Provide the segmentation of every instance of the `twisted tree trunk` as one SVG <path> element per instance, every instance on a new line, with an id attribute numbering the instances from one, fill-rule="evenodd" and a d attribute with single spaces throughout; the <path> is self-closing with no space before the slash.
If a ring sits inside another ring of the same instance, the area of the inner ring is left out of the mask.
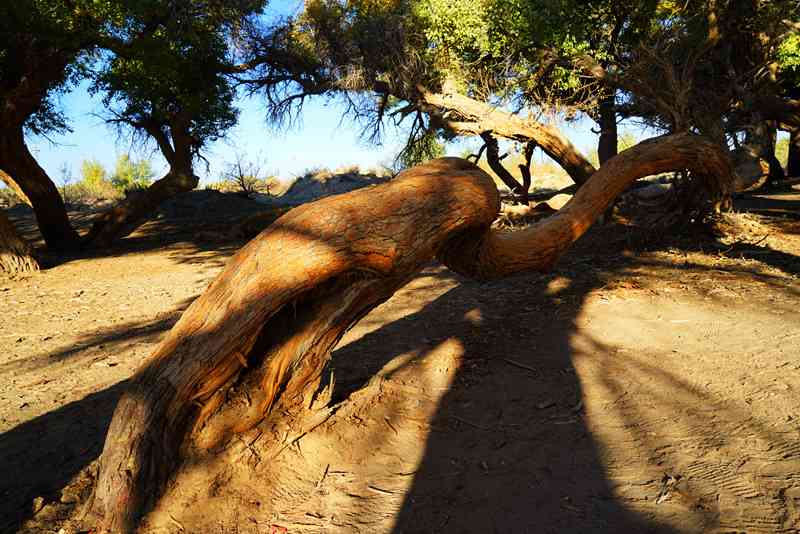
<path id="1" fill-rule="evenodd" d="M 39 269 L 38 263 L 34 257 L 30 245 L 19 235 L 11 222 L 2 210 L 0 210 L 0 272 L 4 272 L 8 274 L 16 274 L 35 271 Z"/>
<path id="2" fill-rule="evenodd" d="M 687 169 L 725 186 L 731 179 L 732 169 L 726 151 L 704 138 L 683 134 L 645 142 L 615 157 L 602 167 L 557 214 L 520 232 L 505 233 L 490 229 L 499 207 L 499 196 L 491 178 L 471 163 L 457 158 L 442 158 L 407 171 L 386 184 L 321 200 L 289 211 L 236 254 L 203 295 L 194 302 L 131 381 L 114 414 L 100 461 L 96 489 L 88 509 L 91 522 L 110 532 L 133 532 L 143 515 L 153 507 L 167 482 L 181 465 L 195 463 L 227 443 L 233 436 L 259 425 L 269 434 L 269 424 L 309 406 L 317 394 L 323 369 L 333 349 L 345 331 L 389 297 L 435 256 L 456 272 L 479 279 L 504 277 L 522 271 L 547 271 L 629 183 L 644 175 Z"/>
<path id="3" fill-rule="evenodd" d="M 140 123 L 156 142 L 162 154 L 170 166 L 169 171 L 161 178 L 142 191 L 130 195 L 107 212 L 95 222 L 85 238 L 87 245 L 94 247 L 107 247 L 116 239 L 127 236 L 143 223 L 161 203 L 180 193 L 191 191 L 199 184 L 199 178 L 193 173 L 193 161 L 195 153 L 193 149 L 193 138 L 189 131 L 190 117 L 185 114 L 180 114 L 169 122 L 169 137 L 157 122 L 151 120 Z"/>

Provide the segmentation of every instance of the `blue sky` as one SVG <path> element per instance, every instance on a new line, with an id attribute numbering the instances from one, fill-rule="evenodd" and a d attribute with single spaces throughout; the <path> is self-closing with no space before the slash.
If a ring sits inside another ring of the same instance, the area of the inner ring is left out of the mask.
<path id="1" fill-rule="evenodd" d="M 196 171 L 203 182 L 218 181 L 227 164 L 234 160 L 237 152 L 262 163 L 264 171 L 289 179 L 306 170 L 321 167 L 334 168 L 356 164 L 364 168 L 390 164 L 402 147 L 405 132 L 389 127 L 381 145 L 372 144 L 360 138 L 361 128 L 350 120 L 340 121 L 344 109 L 340 103 L 320 98 L 307 103 L 298 123 L 288 130 L 278 131 L 268 126 L 262 102 L 257 97 L 239 100 L 240 118 L 238 125 L 221 140 L 207 147 L 204 153 L 210 166 L 198 165 Z M 129 153 L 133 159 L 149 158 L 157 175 L 166 170 L 166 163 L 156 150 L 132 149 L 129 138 L 119 136 L 100 119 L 104 110 L 100 96 L 90 96 L 85 83 L 62 97 L 61 103 L 74 131 L 68 135 L 29 139 L 30 146 L 40 164 L 58 184 L 62 174 L 61 169 L 67 167 L 75 180 L 79 179 L 82 161 L 95 159 L 111 170 L 119 154 Z M 596 137 L 590 130 L 592 123 L 588 120 L 576 124 L 562 125 L 564 133 L 586 153 L 596 145 Z M 263 17 L 273 20 L 297 14 L 302 8 L 303 0 L 272 0 Z M 449 153 L 459 155 L 467 145 L 479 143 L 467 141 L 447 148 Z"/>
<path id="2" fill-rule="evenodd" d="M 371 144 L 361 137 L 361 127 L 350 120 L 341 120 L 344 109 L 340 102 L 321 98 L 308 101 L 297 123 L 290 128 L 280 131 L 267 124 L 263 102 L 257 97 L 238 100 L 240 119 L 238 125 L 227 133 L 225 138 L 208 146 L 204 153 L 209 162 L 208 168 L 202 163 L 197 166 L 197 173 L 204 182 L 217 181 L 227 165 L 240 153 L 249 159 L 261 162 L 264 171 L 289 179 L 306 170 L 321 167 L 334 168 L 356 164 L 364 168 L 390 164 L 403 145 L 405 134 L 400 128 L 388 127 L 381 145 Z M 135 159 L 150 158 L 157 175 L 166 170 L 166 163 L 154 147 L 132 147 L 126 135 L 120 136 L 101 119 L 104 109 L 100 96 L 90 96 L 84 83 L 62 98 L 61 105 L 69 118 L 73 133 L 49 138 L 33 137 L 29 139 L 31 148 L 40 164 L 57 183 L 64 165 L 70 169 L 74 178 L 78 180 L 82 161 L 95 159 L 111 170 L 119 154 L 128 153 Z M 561 124 L 565 134 L 586 153 L 596 144 L 596 135 L 591 132 L 592 122 L 584 120 L 576 123 Z M 448 153 L 459 155 L 466 146 L 477 145 L 477 140 L 448 147 Z"/>
<path id="3" fill-rule="evenodd" d="M 208 146 L 204 153 L 210 166 L 198 165 L 196 171 L 204 183 L 219 180 L 226 166 L 240 153 L 248 159 L 261 162 L 263 171 L 289 179 L 309 169 L 323 167 L 334 168 L 356 164 L 364 168 L 390 164 L 401 148 L 404 137 L 403 132 L 389 127 L 381 145 L 371 144 L 360 137 L 360 126 L 342 118 L 343 107 L 339 103 L 320 98 L 307 103 L 298 123 L 288 130 L 278 131 L 268 126 L 262 102 L 256 97 L 239 100 L 240 118 L 238 125 L 229 132 L 224 139 Z M 54 136 L 49 140 L 42 138 L 29 138 L 29 144 L 35 156 L 54 181 L 60 183 L 61 169 L 67 167 L 75 180 L 79 179 L 82 161 L 95 159 L 111 170 L 119 154 L 128 153 L 135 159 L 149 158 L 157 175 L 166 170 L 166 163 L 156 149 L 132 149 L 129 138 L 120 137 L 99 118 L 104 112 L 101 97 L 88 95 L 87 84 L 81 84 L 60 100 L 74 132 L 61 136 Z M 564 134 L 586 155 L 595 150 L 597 137 L 591 130 L 594 125 L 590 120 L 584 119 L 576 122 L 558 124 Z M 272 20 L 296 14 L 302 9 L 303 0 L 273 0 L 263 15 Z M 460 155 L 467 146 L 479 146 L 475 139 L 448 147 L 448 154 Z M 622 125 L 621 131 L 629 131 L 639 138 L 651 135 L 635 127 Z M 537 161 L 547 159 L 537 151 Z"/>
<path id="4" fill-rule="evenodd" d="M 208 146 L 204 153 L 210 164 L 208 169 L 201 162 L 197 167 L 197 173 L 205 180 L 217 180 L 227 164 L 234 160 L 236 153 L 241 153 L 250 159 L 260 161 L 269 172 L 285 177 L 290 177 L 313 167 L 335 167 L 356 163 L 368 167 L 390 162 L 401 144 L 396 132 L 390 131 L 382 146 L 375 146 L 361 140 L 358 126 L 348 121 L 340 121 L 343 108 L 336 103 L 321 98 L 309 102 L 299 120 L 291 129 L 279 131 L 267 125 L 265 109 L 257 97 L 239 100 L 240 121 L 223 139 Z M 54 180 L 58 178 L 64 165 L 70 167 L 75 178 L 79 177 L 82 160 L 95 159 L 111 170 L 119 154 L 128 153 L 135 159 L 146 158 L 151 160 L 157 173 L 166 170 L 166 163 L 154 147 L 132 147 L 129 139 L 124 134 L 120 136 L 102 120 L 103 106 L 100 98 L 89 95 L 84 84 L 62 98 L 62 106 L 70 120 L 73 132 L 48 139 L 37 137 L 30 138 L 31 148 L 39 162 Z"/>

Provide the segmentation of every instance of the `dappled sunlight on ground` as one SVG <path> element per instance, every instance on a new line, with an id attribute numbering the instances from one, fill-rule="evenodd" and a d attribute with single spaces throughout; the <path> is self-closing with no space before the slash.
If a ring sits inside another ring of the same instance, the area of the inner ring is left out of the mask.
<path id="1" fill-rule="evenodd" d="M 800 235 L 778 231 L 792 221 L 781 221 L 774 231 L 727 243 L 688 238 L 674 243 L 624 227 L 597 228 L 551 273 L 484 283 L 468 281 L 432 264 L 348 332 L 334 353 L 328 390 L 334 408 L 318 405 L 307 418 L 271 427 L 269 422 L 236 438 L 224 453 L 185 465 L 180 480 L 149 516 L 151 530 L 161 532 L 268 532 L 276 525 L 293 532 L 699 532 L 717 528 L 765 533 L 800 528 L 800 437 L 796 393 L 800 386 L 800 364 L 797 360 Z M 211 246 L 177 238 L 161 249 L 133 241 L 108 257 L 75 257 L 31 277 L 0 283 L 0 471 L 12 476 L 0 482 L 0 529 L 16 528 L 34 513 L 34 502 L 47 504 L 30 525 L 33 533 L 72 513 L 84 482 L 69 483 L 71 477 L 89 475 L 124 383 L 193 299 L 204 290 L 237 245 Z"/>

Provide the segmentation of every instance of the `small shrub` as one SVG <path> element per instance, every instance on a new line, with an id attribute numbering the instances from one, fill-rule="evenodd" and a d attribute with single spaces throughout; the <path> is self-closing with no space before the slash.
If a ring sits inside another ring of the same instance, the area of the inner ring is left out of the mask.
<path id="1" fill-rule="evenodd" d="M 21 202 L 13 190 L 7 187 L 0 186 L 0 208 L 12 207 Z"/>
<path id="2" fill-rule="evenodd" d="M 146 160 L 141 160 L 137 162 L 132 161 L 127 154 L 121 154 L 116 161 L 114 174 L 110 178 L 111 184 L 118 190 L 124 193 L 130 191 L 141 190 L 147 188 L 152 182 L 154 174 L 150 162 Z"/>

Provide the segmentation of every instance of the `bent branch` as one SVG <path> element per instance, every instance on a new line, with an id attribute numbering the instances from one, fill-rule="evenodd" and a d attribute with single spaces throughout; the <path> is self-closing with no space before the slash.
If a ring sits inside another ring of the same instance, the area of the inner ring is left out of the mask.
<path id="1" fill-rule="evenodd" d="M 516 141 L 527 142 L 534 141 L 550 157 L 564 169 L 576 184 L 581 185 L 597 170 L 558 129 L 552 126 L 539 123 L 530 119 L 524 119 L 485 103 L 454 92 L 436 93 L 430 92 L 419 86 L 420 98 L 420 106 L 426 112 L 440 116 L 448 128 L 459 134 L 478 135 L 488 131 L 497 136 Z"/>
<path id="2" fill-rule="evenodd" d="M 163 177 L 152 184 L 146 190 L 133 192 L 128 198 L 122 201 L 106 212 L 96 220 L 85 238 L 87 246 L 94 247 L 107 247 L 116 239 L 124 237 L 132 232 L 146 220 L 160 204 L 178 194 L 193 190 L 199 182 L 199 178 L 190 169 L 185 172 L 170 171 Z"/>

